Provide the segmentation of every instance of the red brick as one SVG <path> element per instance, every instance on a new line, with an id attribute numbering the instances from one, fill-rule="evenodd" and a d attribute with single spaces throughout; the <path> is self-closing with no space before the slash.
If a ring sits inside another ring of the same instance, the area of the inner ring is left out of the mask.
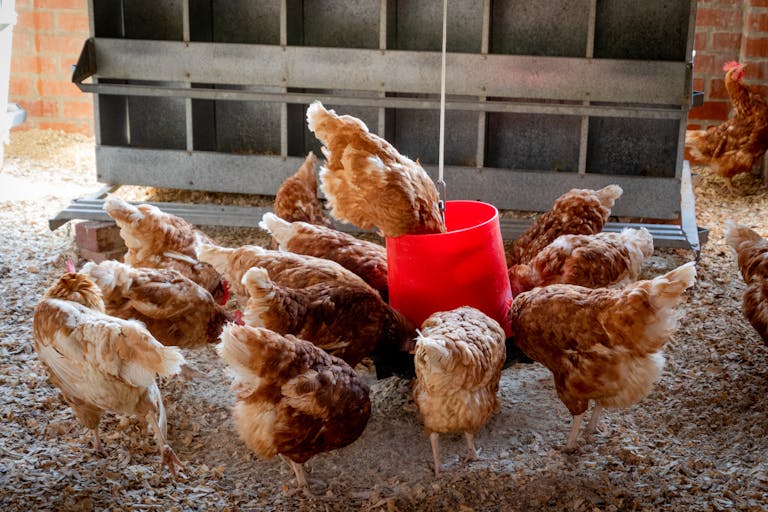
<path id="1" fill-rule="evenodd" d="M 750 5 L 754 7 L 768 7 L 768 0 L 750 0 Z"/>
<path id="2" fill-rule="evenodd" d="M 12 43 L 12 59 L 18 56 L 37 55 L 37 50 L 34 38 L 31 33 L 27 37 L 22 34 L 18 34 L 14 31 Z"/>
<path id="3" fill-rule="evenodd" d="M 36 0 L 34 5 L 38 8 L 61 9 L 68 9 L 87 10 L 87 0 Z"/>
<path id="4" fill-rule="evenodd" d="M 28 117 L 58 117 L 61 113 L 59 109 L 59 102 L 54 100 L 46 99 L 40 99 L 35 101 L 24 103 L 23 105 Z"/>
<path id="5" fill-rule="evenodd" d="M 710 32 L 696 32 L 694 39 L 694 49 L 698 52 L 705 51 L 709 49 L 709 40 Z"/>
<path id="6" fill-rule="evenodd" d="M 123 240 L 120 236 L 120 229 L 114 222 L 108 221 L 84 221 L 76 224 L 75 229 L 75 241 L 78 247 L 98 252 L 107 252 L 120 249 L 126 250 L 125 244 Z"/>
<path id="7" fill-rule="evenodd" d="M 740 8 L 705 8 L 697 9 L 696 22 L 697 27 L 712 27 L 724 29 L 733 29 L 741 26 L 742 13 Z"/>
<path id="8" fill-rule="evenodd" d="M 748 16 L 746 22 L 748 30 L 752 32 L 768 32 L 768 13 L 751 12 Z"/>
<path id="9" fill-rule="evenodd" d="M 721 51 L 725 50 L 733 52 L 734 54 L 738 54 L 741 46 L 742 35 L 739 33 L 727 33 L 714 33 L 712 37 L 712 45 L 711 47 L 713 51 Z"/>
<path id="10" fill-rule="evenodd" d="M 76 60 L 80 53 L 83 45 L 83 39 L 78 38 L 67 35 L 52 35 L 38 34 L 36 38 L 38 51 L 43 54 L 65 54 L 70 55 Z"/>
<path id="11" fill-rule="evenodd" d="M 695 123 L 691 124 L 689 122 L 686 127 L 687 130 L 700 130 L 702 125 L 700 124 Z"/>
<path id="12" fill-rule="evenodd" d="M 77 96 L 82 94 L 76 86 L 69 81 L 63 80 L 39 79 L 38 82 L 38 88 L 41 96 Z"/>
<path id="13" fill-rule="evenodd" d="M 730 103 L 723 101 L 705 101 L 702 105 L 691 109 L 689 113 L 689 119 L 700 120 L 726 120 L 730 111 Z"/>
<path id="14" fill-rule="evenodd" d="M 728 99 L 729 96 L 725 87 L 723 79 L 712 79 L 710 81 L 709 98 L 714 99 Z"/>
<path id="15" fill-rule="evenodd" d="M 46 57 L 18 56 L 18 58 L 14 57 L 12 64 L 12 74 L 20 73 L 47 74 L 57 73 L 62 69 L 58 58 Z"/>
<path id="16" fill-rule="evenodd" d="M 89 19 L 87 13 L 80 13 L 58 12 L 56 15 L 56 27 L 57 31 L 62 32 L 69 33 L 73 36 L 78 33 L 81 33 L 84 39 L 88 37 L 89 31 Z"/>
<path id="17" fill-rule="evenodd" d="M 744 75 L 747 81 L 753 80 L 760 81 L 765 80 L 768 75 L 768 62 L 764 62 L 748 61 L 746 66 Z"/>
<path id="18" fill-rule="evenodd" d="M 78 247 L 78 253 L 81 258 L 97 263 L 107 260 L 111 260 L 122 261 L 126 250 L 119 250 L 100 252 Z"/>
<path id="19" fill-rule="evenodd" d="M 16 74 L 18 75 L 11 76 L 9 80 L 9 96 L 17 96 L 21 97 L 28 96 L 33 96 L 37 94 L 37 92 L 33 86 L 33 81 L 30 76 L 23 76 Z"/>
<path id="20" fill-rule="evenodd" d="M 93 116 L 93 105 L 90 97 L 86 97 L 84 101 L 64 101 L 63 112 L 64 117 L 81 118 L 89 118 Z"/>
<path id="21" fill-rule="evenodd" d="M 84 121 L 76 122 L 66 122 L 46 121 L 40 120 L 35 127 L 44 130 L 58 130 L 70 133 L 81 133 L 85 135 L 93 135 L 93 130 L 91 124 Z"/>
<path id="22" fill-rule="evenodd" d="M 54 16 L 52 12 L 29 11 L 31 12 L 19 12 L 16 27 L 20 29 L 27 27 L 31 28 L 37 31 L 52 31 L 54 28 Z"/>
<path id="23" fill-rule="evenodd" d="M 705 85 L 706 83 L 704 79 L 705 78 L 700 78 L 695 78 L 694 77 L 692 86 L 694 90 L 699 91 L 704 91 L 705 89 Z"/>
<path id="24" fill-rule="evenodd" d="M 694 59 L 694 73 L 700 76 L 703 75 L 721 73 L 717 66 L 715 56 L 710 54 L 697 53 Z"/>
<path id="25" fill-rule="evenodd" d="M 744 49 L 744 55 L 747 57 L 763 57 L 768 56 L 768 37 L 759 37 L 755 38 L 746 38 Z"/>

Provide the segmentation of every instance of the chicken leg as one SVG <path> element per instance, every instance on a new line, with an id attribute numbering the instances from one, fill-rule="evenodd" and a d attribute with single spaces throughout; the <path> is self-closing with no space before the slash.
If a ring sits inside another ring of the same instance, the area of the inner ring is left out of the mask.
<path id="1" fill-rule="evenodd" d="M 439 460 L 439 434 L 436 432 L 431 432 L 429 436 L 432 450 L 433 454 L 434 467 L 435 477 L 439 477 L 441 466 Z"/>
<path id="2" fill-rule="evenodd" d="M 599 417 L 604 407 L 598 403 L 596 403 L 593 410 L 590 420 L 587 427 L 587 435 L 591 438 L 592 435 L 598 432 L 598 423 Z"/>
<path id="3" fill-rule="evenodd" d="M 174 478 L 174 479 L 178 479 L 178 474 L 176 470 L 176 466 L 184 469 L 183 465 L 167 442 L 159 425 L 156 418 L 153 414 L 148 414 L 147 416 L 155 436 L 155 438 L 161 453 L 161 467 L 166 465 Z"/>
<path id="4" fill-rule="evenodd" d="M 98 427 L 91 429 L 93 437 L 93 443 L 94 449 L 98 454 L 102 456 L 106 456 L 107 454 L 102 445 L 99 435 Z"/>
<path id="5" fill-rule="evenodd" d="M 469 432 L 465 432 L 465 437 L 467 441 L 468 451 L 465 461 L 474 461 L 479 459 L 478 452 L 474 444 L 474 435 Z"/>

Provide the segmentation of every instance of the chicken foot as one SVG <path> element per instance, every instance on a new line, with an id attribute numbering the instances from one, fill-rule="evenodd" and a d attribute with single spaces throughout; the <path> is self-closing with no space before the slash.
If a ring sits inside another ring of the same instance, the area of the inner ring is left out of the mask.
<path id="1" fill-rule="evenodd" d="M 566 444 L 562 451 L 568 453 L 573 453 L 578 450 L 577 439 L 580 429 L 583 418 L 583 413 L 581 414 L 573 416 L 572 425 L 571 429 L 568 435 Z"/>
<path id="2" fill-rule="evenodd" d="M 155 435 L 155 438 L 161 453 L 161 467 L 166 465 L 174 478 L 174 479 L 178 479 L 178 474 L 176 470 L 177 465 L 180 469 L 184 469 L 183 465 L 167 442 L 159 425 L 154 415 L 149 414 L 148 417 L 150 424 Z"/>
<path id="3" fill-rule="evenodd" d="M 294 472 L 296 479 L 297 483 L 297 487 L 305 489 L 306 492 L 308 492 L 309 488 L 306 476 L 306 472 L 302 464 L 295 462 L 283 454 L 279 454 L 282 460 L 288 463 Z"/>
<path id="4" fill-rule="evenodd" d="M 596 403 L 593 410 L 590 420 L 587 426 L 587 431 L 586 435 L 587 439 L 591 439 L 593 435 L 599 431 L 598 424 L 599 418 L 601 413 L 604 407 L 598 403 Z"/>
<path id="5" fill-rule="evenodd" d="M 441 466 L 439 460 L 439 434 L 436 432 L 430 432 L 430 441 L 433 454 L 434 466 L 435 478 L 439 477 Z"/>
<path id="6" fill-rule="evenodd" d="M 103 447 L 102 443 L 101 443 L 98 429 L 98 425 L 96 428 L 91 429 L 93 437 L 93 443 L 94 449 L 99 455 L 103 456 L 107 456 L 107 454 Z"/>

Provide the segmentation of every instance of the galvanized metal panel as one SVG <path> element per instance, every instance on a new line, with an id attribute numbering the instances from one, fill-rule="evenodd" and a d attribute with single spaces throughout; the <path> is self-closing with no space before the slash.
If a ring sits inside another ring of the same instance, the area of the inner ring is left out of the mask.
<path id="1" fill-rule="evenodd" d="M 634 0 L 613 0 L 598 2 L 595 44 L 595 57 L 602 58 L 682 61 L 686 60 L 686 45 L 689 35 L 689 19 L 691 15 L 691 3 L 686 1 L 638 2 Z"/>
<path id="2" fill-rule="evenodd" d="M 134 0 L 121 2 L 123 10 L 124 26 L 124 37 L 131 39 L 144 39 L 181 41 L 183 32 L 182 23 L 182 0 L 166 0 L 159 2 L 152 0 Z"/>
<path id="3" fill-rule="evenodd" d="M 566 116 L 523 114 L 493 114 L 488 114 L 486 165 L 490 167 L 522 169 L 537 169 L 574 172 L 578 170 L 581 118 L 576 116 Z"/>
<path id="4" fill-rule="evenodd" d="M 127 101 L 128 107 L 129 145 L 136 147 L 167 149 L 186 149 L 186 106 L 184 98 L 173 98 L 128 96 Z M 168 86 L 181 86 L 181 84 L 173 83 L 162 83 L 155 85 Z"/>
<path id="5" fill-rule="evenodd" d="M 492 35 L 490 53 L 574 57 L 584 57 L 586 53 L 589 7 L 589 0 L 549 0 L 545 3 L 522 0 L 495 0 L 493 4 L 491 33 Z"/>
<path id="6" fill-rule="evenodd" d="M 201 83 L 282 86 L 294 88 L 337 89 L 438 94 L 440 79 L 440 54 L 436 52 L 387 51 L 340 48 L 291 47 L 211 43 L 181 43 L 162 41 L 142 41 L 96 38 L 97 78 L 188 81 Z M 454 54 L 447 55 L 447 94 L 457 95 L 566 100 L 584 100 L 623 103 L 628 102 L 677 106 L 687 103 L 689 92 L 685 89 L 687 68 L 685 63 L 602 59 L 588 60 L 573 58 L 502 55 Z"/>
<path id="7" fill-rule="evenodd" d="M 271 44 L 276 45 L 280 44 L 280 0 L 226 0 L 226 1 L 212 1 L 212 16 L 210 20 L 212 27 L 213 41 L 228 43 Z"/>
<path id="8" fill-rule="evenodd" d="M 143 150 L 131 148 L 102 146 L 97 148 L 96 155 L 98 180 L 105 183 L 126 184 L 239 193 L 274 195 L 284 179 L 296 171 L 303 161 L 303 157 L 289 157 L 242 155 L 219 153 L 160 150 Z M 477 169 L 451 166 L 445 168 L 445 179 L 448 185 L 448 199 L 474 199 L 488 202 L 502 209 L 541 211 L 548 209 L 557 197 L 571 188 L 600 188 L 613 182 L 624 187 L 624 194 L 614 208 L 614 215 L 659 218 L 676 218 L 679 212 L 680 182 L 674 178 L 661 178 L 549 172 L 531 172 L 489 168 Z M 438 175 L 436 166 L 424 165 L 425 170 L 434 178 Z"/>
<path id="9" fill-rule="evenodd" d="M 315 46 L 341 48 L 366 48 L 370 49 L 379 47 L 379 29 L 380 0 L 357 0 L 353 2 L 335 1 L 305 1 L 303 3 L 303 44 L 309 46 Z"/>
<path id="10" fill-rule="evenodd" d="M 442 2 L 432 1 L 428 2 L 416 0 L 398 0 L 396 4 L 394 19 L 387 28 L 392 34 L 390 48 L 402 50 L 421 51 L 440 51 L 442 46 Z M 446 37 L 447 52 L 479 53 L 481 49 L 482 35 L 483 11 L 477 8 L 476 3 L 462 0 L 449 0 L 447 7 L 448 11 Z"/>
<path id="11" fill-rule="evenodd" d="M 587 161 L 587 172 L 634 175 L 639 176 L 670 177 L 676 176 L 676 157 L 678 153 L 678 144 L 679 122 L 674 120 L 633 119 L 591 117 L 589 124 L 589 135 Z"/>

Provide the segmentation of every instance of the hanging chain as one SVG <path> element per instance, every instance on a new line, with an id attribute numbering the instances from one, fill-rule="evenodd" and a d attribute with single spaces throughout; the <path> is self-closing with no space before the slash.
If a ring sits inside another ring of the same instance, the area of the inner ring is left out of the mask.
<path id="1" fill-rule="evenodd" d="M 446 184 L 444 180 L 444 155 L 445 133 L 445 111 L 446 65 L 447 17 L 447 0 L 443 0 L 442 35 L 441 68 L 440 110 L 439 143 L 438 179 L 436 183 L 436 187 L 438 192 L 438 206 L 445 224 L 445 214 Z"/>

